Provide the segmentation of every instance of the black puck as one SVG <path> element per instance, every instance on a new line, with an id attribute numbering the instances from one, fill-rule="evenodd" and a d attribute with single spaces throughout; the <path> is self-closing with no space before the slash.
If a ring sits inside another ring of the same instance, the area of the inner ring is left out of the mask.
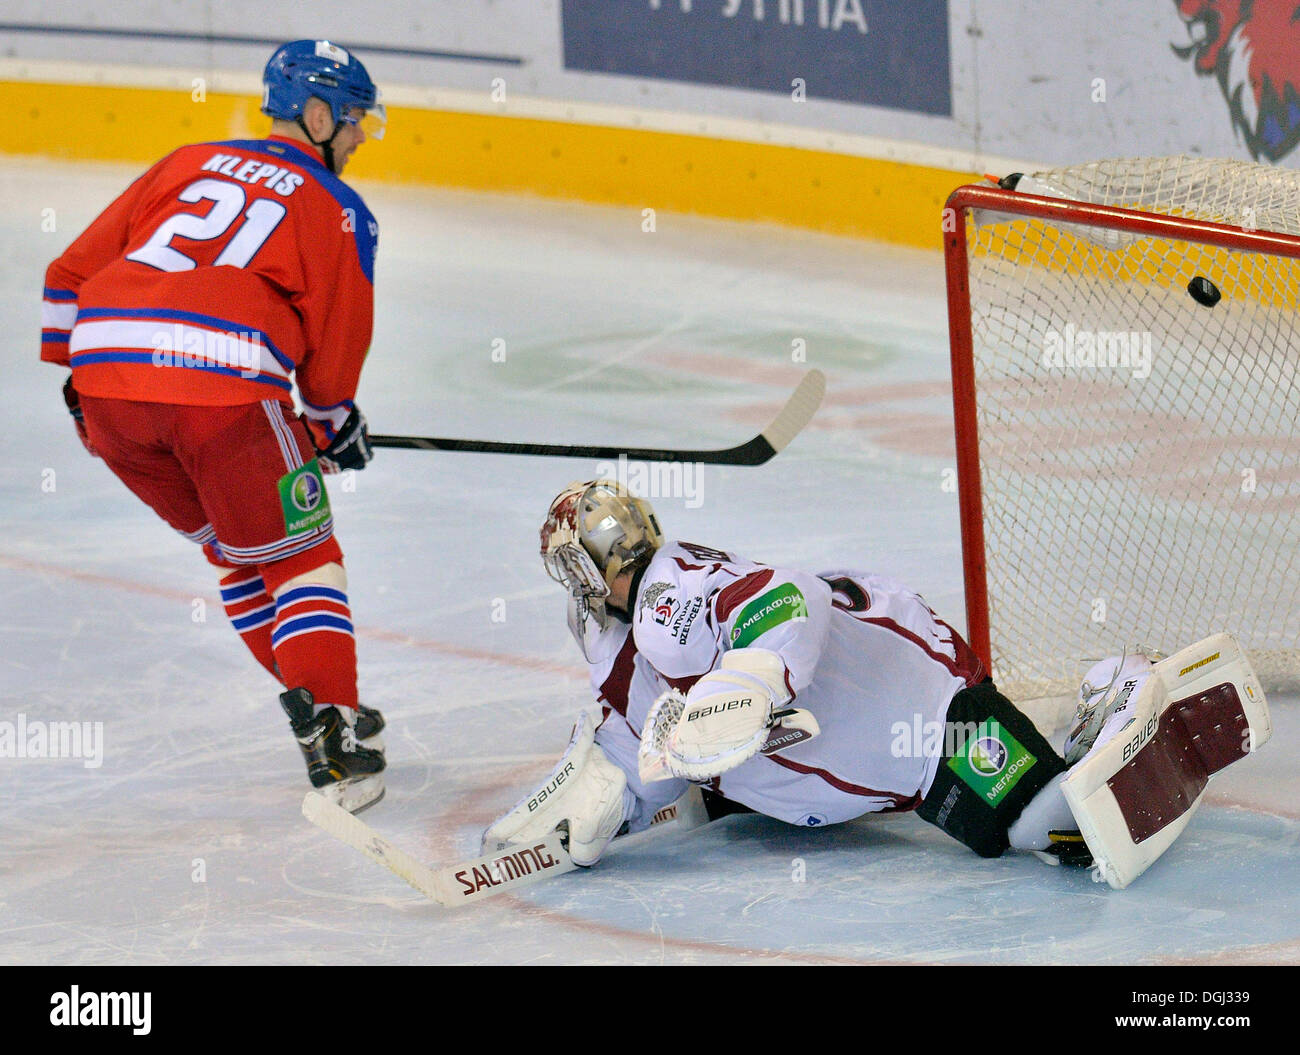
<path id="1" fill-rule="evenodd" d="M 1196 276 L 1188 283 L 1187 290 L 1194 300 L 1206 307 L 1214 307 L 1221 299 L 1221 292 L 1213 282 L 1204 276 Z"/>

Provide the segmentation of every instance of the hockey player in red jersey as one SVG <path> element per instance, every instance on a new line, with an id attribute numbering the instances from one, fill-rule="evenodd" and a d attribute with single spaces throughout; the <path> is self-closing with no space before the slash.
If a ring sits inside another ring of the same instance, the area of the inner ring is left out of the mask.
<path id="1" fill-rule="evenodd" d="M 72 368 L 63 393 L 83 444 L 176 530 L 196 542 L 220 573 L 222 602 L 239 635 L 259 662 L 286 687 L 280 699 L 306 759 L 311 782 L 354 811 L 383 795 L 382 717 L 357 699 L 356 653 L 343 562 L 321 473 L 363 469 L 372 456 L 365 419 L 353 400 L 371 337 L 377 224 L 361 198 L 338 177 L 366 136 L 381 137 L 384 113 L 375 85 L 357 57 L 331 42 L 302 40 L 279 47 L 265 67 L 263 110 L 273 121 L 268 138 L 184 146 L 158 161 L 105 210 L 46 271 L 41 359 Z M 304 413 L 294 414 L 294 381 Z"/>
<path id="2" fill-rule="evenodd" d="M 913 811 L 981 855 L 995 858 L 1011 848 L 1034 852 L 1050 863 L 1093 864 L 1112 886 L 1125 886 L 1175 839 L 1195 805 L 1185 793 L 1268 737 L 1268 712 L 1258 683 L 1228 634 L 1218 635 L 1159 663 L 1141 652 L 1098 662 L 1087 674 L 1063 759 L 1019 709 L 998 691 L 973 650 L 911 590 L 880 574 L 841 568 L 814 573 L 760 564 L 729 552 L 686 542 L 664 542 L 654 510 L 608 480 L 573 483 L 552 502 L 540 534 L 546 570 L 569 592 L 569 624 L 585 656 L 602 718 L 595 728 L 582 715 L 564 757 L 548 779 L 485 831 L 485 852 L 565 829 L 573 862 L 593 865 L 617 833 L 644 829 L 693 782 L 704 786 L 713 809 L 754 811 L 795 825 L 817 827 L 883 811 Z M 1143 757 L 1142 780 L 1113 778 L 1149 740 L 1158 748 Z"/>

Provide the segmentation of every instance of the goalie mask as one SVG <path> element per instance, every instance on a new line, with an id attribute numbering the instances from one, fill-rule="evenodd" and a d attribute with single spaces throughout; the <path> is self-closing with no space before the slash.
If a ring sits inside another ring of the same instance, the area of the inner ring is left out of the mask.
<path id="1" fill-rule="evenodd" d="M 605 624 L 605 601 L 617 576 L 629 566 L 647 559 L 662 545 L 663 536 L 651 506 L 608 479 L 571 483 L 551 504 L 540 534 L 542 559 L 549 575 L 565 586 L 570 595 L 570 626 L 581 644 L 585 644 L 585 621 L 590 613 L 602 629 Z"/>

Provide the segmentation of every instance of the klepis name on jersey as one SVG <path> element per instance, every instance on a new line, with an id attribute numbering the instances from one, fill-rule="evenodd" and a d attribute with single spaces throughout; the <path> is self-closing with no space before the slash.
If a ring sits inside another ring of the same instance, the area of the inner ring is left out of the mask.
<path id="1" fill-rule="evenodd" d="M 76 390 L 85 395 L 198 405 L 234 405 L 275 399 L 292 404 L 292 380 L 295 376 L 307 416 L 326 444 L 349 413 L 372 332 L 374 267 L 379 226 L 360 197 L 301 144 L 275 134 L 268 138 L 188 145 L 160 160 L 129 187 L 46 271 L 41 358 L 72 367 Z"/>

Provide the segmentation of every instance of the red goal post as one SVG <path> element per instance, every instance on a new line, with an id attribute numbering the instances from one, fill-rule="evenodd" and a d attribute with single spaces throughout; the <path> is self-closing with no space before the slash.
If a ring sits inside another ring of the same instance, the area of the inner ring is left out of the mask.
<path id="1" fill-rule="evenodd" d="M 983 185 L 962 186 L 946 202 L 944 230 L 958 481 L 968 639 L 1009 695 L 1031 698 L 1071 693 L 1087 661 L 1143 644 L 1172 652 L 1213 631 L 1238 633 L 1268 685 L 1293 686 L 1300 671 L 1300 563 L 1300 386 L 1297 382 L 1300 230 L 1265 230 L 1275 206 L 1270 195 L 1254 229 L 1226 222 L 1224 201 L 1205 206 L 1208 165 L 1227 165 L 1263 182 L 1291 181 L 1300 203 L 1300 177 L 1264 167 L 1186 159 L 1142 159 L 1066 169 L 1026 183 L 1047 187 L 1052 197 Z M 1115 367 L 1119 337 L 1162 350 L 1153 381 Z M 1222 307 L 1194 302 L 1185 284 L 1201 274 L 1223 287 Z M 1087 333 L 1090 347 L 1107 344 L 1111 358 L 1059 355 L 1066 338 Z M 1226 483 L 1237 464 L 1267 488 L 1233 496 Z M 1238 543 L 1259 553 L 1238 563 L 1229 555 Z M 1263 403 L 1243 428 L 1236 407 Z M 1177 185 L 1185 172 L 1195 192 L 1196 202 Z M 1105 203 L 1140 199 L 1143 210 Z M 1150 210 L 1163 195 L 1171 212 Z M 1258 579 L 1279 573 L 1272 590 Z M 1125 536 L 1135 522 L 1144 534 Z"/>

